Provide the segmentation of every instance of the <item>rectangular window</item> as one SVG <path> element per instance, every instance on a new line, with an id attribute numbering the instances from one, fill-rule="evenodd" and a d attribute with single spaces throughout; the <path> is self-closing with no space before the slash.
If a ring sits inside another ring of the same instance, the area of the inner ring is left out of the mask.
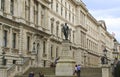
<path id="1" fill-rule="evenodd" d="M 16 60 L 13 60 L 13 64 L 16 64 Z"/>
<path id="2" fill-rule="evenodd" d="M 29 52 L 30 48 L 30 38 L 31 37 L 27 36 L 27 49 Z"/>
<path id="3" fill-rule="evenodd" d="M 13 16 L 14 12 L 14 0 L 11 0 L 10 5 L 10 12 Z"/>
<path id="4" fill-rule="evenodd" d="M 71 14 L 69 12 L 69 22 L 71 19 Z"/>
<path id="5" fill-rule="evenodd" d="M 67 19 L 67 10 L 65 8 L 65 19 Z"/>
<path id="6" fill-rule="evenodd" d="M 45 50 L 46 52 L 45 48 L 46 49 L 45 45 L 46 47 L 46 43 L 47 42 L 43 41 L 43 54 L 45 54 Z"/>
<path id="7" fill-rule="evenodd" d="M 58 12 L 58 3 L 56 3 L 56 12 Z"/>
<path id="8" fill-rule="evenodd" d="M 51 0 L 51 9 L 53 9 L 53 0 Z"/>
<path id="9" fill-rule="evenodd" d="M 73 44 L 75 41 L 75 31 L 73 31 Z"/>
<path id="10" fill-rule="evenodd" d="M 25 19 L 29 21 L 30 21 L 30 0 L 26 0 L 28 1 L 25 1 Z"/>
<path id="11" fill-rule="evenodd" d="M 81 10 L 80 12 L 80 19 L 81 17 L 80 21 L 81 25 L 85 25 L 85 15 Z"/>
<path id="12" fill-rule="evenodd" d="M 74 13 L 72 16 L 72 21 L 74 24 Z"/>
<path id="13" fill-rule="evenodd" d="M 34 23 L 37 24 L 38 24 L 38 2 L 36 1 L 34 1 Z"/>
<path id="14" fill-rule="evenodd" d="M 61 17 L 63 14 L 63 7 L 61 5 Z"/>
<path id="15" fill-rule="evenodd" d="M 74 9 L 72 7 L 72 17 L 71 15 L 72 19 L 72 23 L 74 23 Z"/>
<path id="16" fill-rule="evenodd" d="M 8 38 L 7 32 L 8 34 L 7 30 L 4 30 L 4 45 L 2 46 L 7 47 L 7 36 Z"/>
<path id="17" fill-rule="evenodd" d="M 61 4 L 63 1 L 64 0 L 61 0 Z"/>
<path id="18" fill-rule="evenodd" d="M 5 7 L 5 0 L 1 0 L 1 10 L 4 11 Z"/>
<path id="19" fill-rule="evenodd" d="M 53 56 L 53 45 L 51 45 L 51 50 L 50 55 L 52 59 Z"/>
<path id="20" fill-rule="evenodd" d="M 51 34 L 53 34 L 53 32 L 54 26 L 52 20 L 51 22 Z"/>
<path id="21" fill-rule="evenodd" d="M 56 59 L 58 56 L 58 47 L 56 47 Z"/>
<path id="22" fill-rule="evenodd" d="M 59 27 L 57 23 L 56 30 L 56 35 L 58 38 Z"/>
<path id="23" fill-rule="evenodd" d="M 67 3 L 65 1 L 65 18 L 67 18 Z"/>
<path id="24" fill-rule="evenodd" d="M 12 46 L 14 48 L 16 48 L 16 33 L 13 33 L 13 37 Z"/>

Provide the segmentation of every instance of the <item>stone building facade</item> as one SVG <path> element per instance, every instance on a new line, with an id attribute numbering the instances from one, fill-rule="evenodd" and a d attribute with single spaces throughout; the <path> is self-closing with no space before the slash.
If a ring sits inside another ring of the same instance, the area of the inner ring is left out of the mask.
<path id="1" fill-rule="evenodd" d="M 7 64 L 17 63 L 21 62 L 21 58 L 24 62 L 24 59 L 28 57 L 31 58 L 31 65 L 36 66 L 44 67 L 48 67 L 52 61 L 53 62 L 57 57 L 61 56 L 62 44 L 62 40 L 65 38 L 61 29 L 65 23 L 67 23 L 70 29 L 69 34 L 69 39 L 71 43 L 71 48 L 74 60 L 75 60 L 76 64 L 80 64 L 84 66 L 99 66 L 100 64 L 100 59 L 103 54 L 103 51 L 106 47 L 107 51 L 107 56 L 110 61 L 112 58 L 113 41 L 113 37 L 109 32 L 108 34 L 107 28 L 104 21 L 102 20 L 98 21 L 91 15 L 86 7 L 86 5 L 80 0 L 0 0 L 0 43 L 0 52 L 3 57 L 2 53 L 5 52 L 5 57 L 7 60 Z"/>

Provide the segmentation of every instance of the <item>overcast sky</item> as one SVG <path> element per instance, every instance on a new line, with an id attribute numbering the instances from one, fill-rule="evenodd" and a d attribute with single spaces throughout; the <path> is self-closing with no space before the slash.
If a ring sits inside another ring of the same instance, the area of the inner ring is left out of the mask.
<path id="1" fill-rule="evenodd" d="M 106 24 L 108 32 L 112 34 L 113 31 L 115 34 L 116 39 L 120 42 L 120 0 L 82 0 L 85 4 L 87 8 L 94 18 L 98 20 L 104 20 Z"/>

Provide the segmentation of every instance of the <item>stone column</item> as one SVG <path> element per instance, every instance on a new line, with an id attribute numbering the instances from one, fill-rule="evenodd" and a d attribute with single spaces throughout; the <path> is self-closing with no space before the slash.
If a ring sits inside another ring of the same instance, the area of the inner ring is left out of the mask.
<path id="1" fill-rule="evenodd" d="M 20 26 L 19 39 L 19 54 L 21 55 L 22 54 L 23 46 L 23 26 Z"/>
<path id="2" fill-rule="evenodd" d="M 12 35 L 12 28 L 10 28 L 9 39 L 10 43 L 9 41 L 10 53 L 12 53 L 12 47 L 13 49 L 12 45 L 13 47 L 12 42 L 13 44 Z"/>
<path id="3" fill-rule="evenodd" d="M 49 19 L 48 14 L 48 8 L 45 7 L 45 9 L 43 9 L 45 14 L 44 15 L 44 28 L 48 30 L 49 29 L 48 26 L 49 25 L 48 22 Z"/>
<path id="4" fill-rule="evenodd" d="M 3 29 L 2 25 L 3 26 L 1 22 L 0 24 L 0 36 L 1 34 L 0 39 L 0 53 L 2 53 L 2 49 L 3 37 L 3 31 L 2 27 Z"/>
<path id="5" fill-rule="evenodd" d="M 60 59 L 57 64 L 56 67 L 56 76 L 72 76 L 73 74 L 75 62 L 73 59 L 72 54 L 70 42 L 68 40 L 64 40 L 62 44 L 62 50 L 61 54 Z"/>
<path id="6" fill-rule="evenodd" d="M 108 65 L 104 64 L 103 66 L 102 64 L 102 77 L 110 77 L 110 67 Z"/>

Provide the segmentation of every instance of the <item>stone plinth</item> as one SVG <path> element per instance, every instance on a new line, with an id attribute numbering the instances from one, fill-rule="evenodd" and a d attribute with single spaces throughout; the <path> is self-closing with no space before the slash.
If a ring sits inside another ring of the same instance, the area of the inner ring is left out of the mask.
<path id="1" fill-rule="evenodd" d="M 110 77 L 110 66 L 106 64 L 102 65 L 102 77 Z"/>
<path id="2" fill-rule="evenodd" d="M 70 42 L 68 40 L 64 40 L 62 44 L 62 52 L 60 58 L 60 59 L 57 64 L 56 67 L 56 76 L 72 76 L 73 74 L 75 63 L 75 61 L 73 59 L 71 47 Z"/>

